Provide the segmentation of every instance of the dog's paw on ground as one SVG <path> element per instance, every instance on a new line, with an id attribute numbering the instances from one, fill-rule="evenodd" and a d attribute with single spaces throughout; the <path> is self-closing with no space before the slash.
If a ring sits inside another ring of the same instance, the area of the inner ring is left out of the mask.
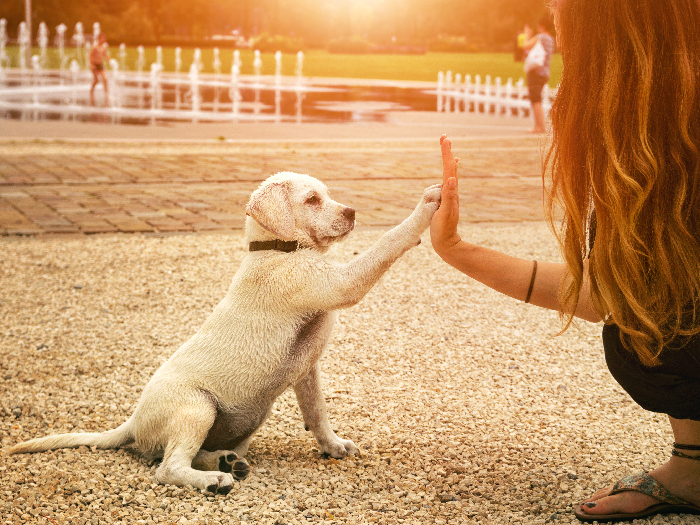
<path id="1" fill-rule="evenodd" d="M 340 439 L 339 438 L 335 441 L 322 445 L 319 451 L 322 457 L 330 457 L 338 459 L 345 457 L 359 454 L 359 450 L 355 444 L 350 440 Z"/>
<path id="2" fill-rule="evenodd" d="M 248 462 L 243 458 L 239 458 L 235 452 L 223 452 L 219 459 L 219 471 L 227 473 L 231 473 L 234 478 L 239 481 L 245 479 L 248 475 L 250 470 Z"/>
<path id="3" fill-rule="evenodd" d="M 214 494 L 220 494 L 224 495 L 229 493 L 233 487 L 233 478 L 231 474 L 223 473 L 216 476 L 208 486 L 207 484 L 206 490 Z"/>

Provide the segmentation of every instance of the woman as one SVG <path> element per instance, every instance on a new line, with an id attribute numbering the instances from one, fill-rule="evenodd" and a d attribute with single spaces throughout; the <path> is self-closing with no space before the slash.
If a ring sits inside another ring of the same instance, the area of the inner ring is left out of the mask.
<path id="1" fill-rule="evenodd" d="M 544 110 L 542 106 L 542 91 L 550 76 L 550 72 L 551 58 L 554 52 L 555 47 L 553 22 L 551 16 L 544 16 L 539 21 L 537 25 L 537 34 L 526 41 L 523 46 L 525 54 L 529 53 L 536 44 L 540 43 L 544 49 L 544 63 L 540 66 L 535 67 L 526 72 L 528 90 L 534 121 L 534 126 L 532 133 L 540 134 L 546 132 Z"/>
<path id="2" fill-rule="evenodd" d="M 616 380 L 643 408 L 668 415 L 675 441 L 669 461 L 650 472 L 626 478 L 611 487 L 603 488 L 573 510 L 581 521 L 629 519 L 665 512 L 700 513 L 700 41 L 695 30 L 700 26 L 699 0 L 559 0 L 553 7 L 564 64 L 563 78 L 552 111 L 553 142 L 545 163 L 546 209 L 564 253 L 565 264 L 535 263 L 469 244 L 458 235 L 457 159 L 452 156 L 449 140 L 442 140 L 444 172 L 442 203 L 430 226 L 434 250 L 448 263 L 477 280 L 505 294 L 542 307 L 559 310 L 568 324 L 576 317 L 595 322 L 604 319 L 603 345 L 608 366 Z M 562 218 L 557 227 L 554 217 Z"/>

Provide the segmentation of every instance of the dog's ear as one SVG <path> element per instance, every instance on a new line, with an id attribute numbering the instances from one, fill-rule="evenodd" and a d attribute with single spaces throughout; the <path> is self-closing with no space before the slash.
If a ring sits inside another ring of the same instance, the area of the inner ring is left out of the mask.
<path id="1" fill-rule="evenodd" d="M 258 224 L 276 235 L 283 240 L 291 240 L 294 232 L 295 223 L 291 203 L 289 197 L 287 188 L 285 184 L 274 182 L 262 186 L 253 192 L 246 207 L 246 213 L 252 217 Z"/>

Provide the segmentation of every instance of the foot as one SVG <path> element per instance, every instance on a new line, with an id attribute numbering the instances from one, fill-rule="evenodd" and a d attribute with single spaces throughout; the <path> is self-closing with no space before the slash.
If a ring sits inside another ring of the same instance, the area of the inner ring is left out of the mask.
<path id="1" fill-rule="evenodd" d="M 700 461 L 672 457 L 667 463 L 649 473 L 658 482 L 672 494 L 692 504 L 700 506 Z M 654 505 L 661 503 L 659 499 L 649 495 L 638 492 L 628 491 L 609 496 L 612 486 L 598 490 L 588 499 L 580 505 L 580 510 L 587 515 L 597 515 L 641 512 Z"/>
<path id="2" fill-rule="evenodd" d="M 335 436 L 333 438 L 325 440 L 322 444 L 319 439 L 319 453 L 324 456 L 329 456 L 333 458 L 342 458 L 351 455 L 355 455 L 359 453 L 359 450 L 351 440 L 342 439 Z"/>
<path id="3" fill-rule="evenodd" d="M 232 473 L 233 478 L 240 481 L 244 479 L 248 476 L 250 470 L 248 462 L 243 458 L 239 458 L 235 452 L 230 452 L 227 454 L 222 454 L 219 459 L 219 465 L 218 469 L 222 472 Z"/>
<path id="4" fill-rule="evenodd" d="M 233 478 L 240 481 L 246 478 L 249 473 L 249 464 L 245 459 L 240 457 L 236 452 L 228 450 L 221 450 L 210 452 L 201 449 L 192 461 L 192 467 L 198 470 L 207 471 L 218 471 L 231 474 Z"/>

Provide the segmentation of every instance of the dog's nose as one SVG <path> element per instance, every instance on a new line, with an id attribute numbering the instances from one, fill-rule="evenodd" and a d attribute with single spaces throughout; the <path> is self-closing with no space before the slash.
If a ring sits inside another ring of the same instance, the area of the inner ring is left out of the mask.
<path id="1" fill-rule="evenodd" d="M 347 207 L 343 210 L 343 216 L 350 221 L 354 221 L 355 219 L 355 211 L 353 208 Z"/>

